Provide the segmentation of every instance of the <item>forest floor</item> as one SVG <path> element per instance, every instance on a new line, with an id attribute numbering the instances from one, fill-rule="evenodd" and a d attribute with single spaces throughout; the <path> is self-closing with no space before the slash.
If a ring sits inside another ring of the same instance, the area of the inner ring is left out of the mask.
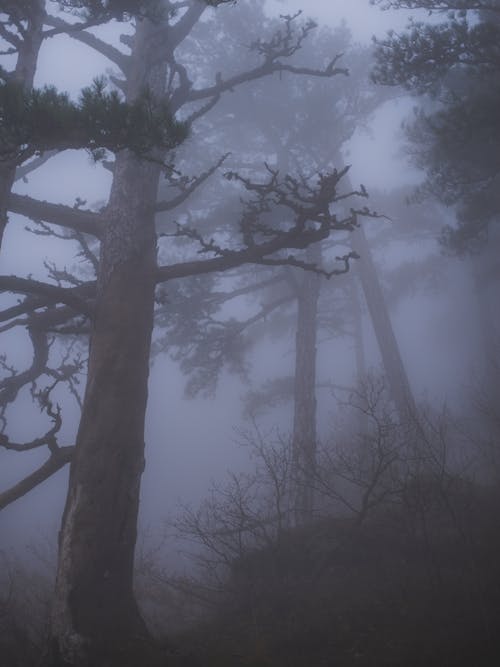
<path id="1" fill-rule="evenodd" d="M 466 507 L 427 507 L 425 514 L 408 516 L 391 510 L 378 513 L 361 524 L 351 520 L 329 517 L 285 532 L 271 545 L 250 552 L 233 563 L 215 609 L 173 634 L 167 619 L 158 618 L 167 638 L 155 666 L 168 667 L 495 667 L 500 664 L 500 517 L 496 495 Z M 24 618 L 0 614 L 0 667 L 36 667 L 39 651 L 29 637 L 30 608 Z M 152 667 L 146 655 L 126 661 L 129 667 Z"/>
<path id="2" fill-rule="evenodd" d="M 438 667 L 495 667 L 500 664 L 500 522 L 498 509 L 491 506 L 490 511 L 452 526 L 438 513 L 429 517 L 424 529 L 413 525 L 411 531 L 398 520 L 392 521 L 386 516 L 360 526 L 353 523 L 326 520 L 292 532 L 273 548 L 256 551 L 235 566 L 229 582 L 226 602 L 211 619 L 177 638 L 185 653 L 192 655 L 192 665 L 203 667 Z"/>

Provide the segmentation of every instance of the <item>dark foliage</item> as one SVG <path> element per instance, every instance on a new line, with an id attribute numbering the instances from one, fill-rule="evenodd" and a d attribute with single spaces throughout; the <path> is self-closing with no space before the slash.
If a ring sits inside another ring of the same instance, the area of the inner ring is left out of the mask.
<path id="1" fill-rule="evenodd" d="M 124 103 L 116 91 L 106 92 L 104 80 L 95 80 L 93 86 L 83 89 L 77 103 L 72 102 L 67 94 L 59 92 L 52 86 L 25 92 L 22 86 L 14 82 L 4 82 L 0 87 L 0 157 L 5 160 L 23 161 L 32 155 L 48 150 L 74 148 L 86 148 L 92 151 L 95 158 L 103 157 L 102 148 L 115 152 L 127 148 L 143 156 L 153 149 L 169 149 L 184 140 L 187 134 L 187 128 L 184 124 L 174 121 L 165 103 L 157 101 L 146 91 L 132 104 Z"/>
<path id="2" fill-rule="evenodd" d="M 57 0 L 60 8 L 72 11 L 87 20 L 100 22 L 112 19 L 126 21 L 132 17 L 145 18 L 152 20 L 159 20 L 165 17 L 166 13 L 175 13 L 176 9 L 175 3 L 166 3 L 162 0 Z M 213 7 L 235 1 L 236 0 L 200 0 L 207 5 Z"/>
<path id="3" fill-rule="evenodd" d="M 490 223 L 498 219 L 499 208 L 498 189 L 500 174 L 500 162 L 495 147 L 500 143 L 500 88 L 498 82 L 500 67 L 500 2 L 418 2 L 378 2 L 386 7 L 409 7 L 440 11 L 450 9 L 443 23 L 411 22 L 406 32 L 399 34 L 390 31 L 387 38 L 376 43 L 376 64 L 373 74 L 374 81 L 386 85 L 399 85 L 417 94 L 426 96 L 426 102 L 407 126 L 411 154 L 417 165 L 426 171 L 426 179 L 417 196 L 433 195 L 448 205 L 456 205 L 458 223 L 457 227 L 444 229 L 443 241 L 447 247 L 459 253 L 474 249 L 487 238 Z"/>
<path id="4" fill-rule="evenodd" d="M 328 519 L 284 534 L 277 544 L 249 554 L 234 562 L 226 602 L 212 621 L 180 638 L 200 655 L 200 664 L 220 667 L 238 664 L 278 667 L 320 665 L 350 666 L 399 665 L 465 666 L 490 664 L 491 657 L 498 654 L 498 612 L 500 608 L 498 523 L 494 509 L 495 499 L 486 492 L 475 488 L 467 498 L 463 497 L 454 521 L 446 505 L 451 500 L 455 510 L 457 498 L 427 499 L 425 513 L 412 511 L 410 503 L 401 513 L 386 512 L 361 525 L 347 519 Z"/>

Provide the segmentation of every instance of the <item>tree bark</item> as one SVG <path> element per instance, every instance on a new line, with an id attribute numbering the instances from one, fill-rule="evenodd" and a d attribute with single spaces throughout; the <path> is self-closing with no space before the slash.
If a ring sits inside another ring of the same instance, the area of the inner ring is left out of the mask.
<path id="1" fill-rule="evenodd" d="M 390 318 L 387 306 L 368 243 L 363 229 L 359 227 L 352 234 L 352 247 L 361 256 L 356 265 L 381 355 L 384 368 L 388 381 L 391 395 L 401 420 L 407 420 L 408 416 L 415 415 L 416 411 L 414 399 Z"/>
<path id="2" fill-rule="evenodd" d="M 71 464 L 69 487 L 59 538 L 59 555 L 56 587 L 51 624 L 50 662 L 54 664 L 79 666 L 128 664 L 124 657 L 131 654 L 130 644 L 143 641 L 148 635 L 133 595 L 133 567 L 141 475 L 144 468 L 144 431 L 156 271 L 156 242 L 154 212 L 160 169 L 156 163 L 139 160 L 127 150 L 117 155 L 101 250 L 96 311 L 90 345 L 88 377 L 74 458 Z M 164 63 L 149 64 L 155 28 L 147 20 L 138 23 L 128 83 L 128 102 L 147 84 L 155 95 L 162 95 L 166 76 Z"/>
<path id="3" fill-rule="evenodd" d="M 317 312 L 321 278 L 317 273 L 304 271 L 297 279 L 297 319 L 295 365 L 293 435 L 292 444 L 293 449 L 295 490 L 294 509 L 296 524 L 304 524 L 312 519 L 314 499 L 313 486 L 316 464 L 317 435 L 316 430 L 316 370 L 317 348 Z M 320 265 L 321 260 L 319 244 L 307 250 L 307 261 Z"/>
<path id="4" fill-rule="evenodd" d="M 349 294 L 351 302 L 351 306 L 353 325 L 353 330 L 356 376 L 356 380 L 359 385 L 366 373 L 366 362 L 363 331 L 363 321 L 358 282 L 355 275 L 350 274 L 347 276 L 349 283 Z"/>

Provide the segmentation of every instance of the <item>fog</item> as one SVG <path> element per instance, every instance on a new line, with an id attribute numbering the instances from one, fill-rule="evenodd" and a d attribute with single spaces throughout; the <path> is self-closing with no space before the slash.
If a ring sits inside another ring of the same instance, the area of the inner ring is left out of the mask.
<path id="1" fill-rule="evenodd" d="M 497 443 L 498 433 L 477 406 L 498 417 L 496 401 L 499 328 L 496 259 L 499 232 L 490 226 L 487 243 L 459 251 L 442 240 L 461 224 L 461 201 L 430 191 L 423 144 L 409 132 L 418 108 L 430 100 L 402 86 L 375 83 L 369 78 L 375 66 L 373 38 L 384 40 L 389 30 L 402 33 L 410 20 L 438 23 L 443 17 L 418 9 L 383 10 L 367 0 L 241 0 L 205 10 L 171 54 L 160 54 L 150 67 L 167 58 L 162 77 L 169 77 L 165 100 L 190 130 L 173 148 L 155 144 L 139 157 L 106 144 L 99 155 L 95 142 L 76 148 L 42 143 L 24 158 L 5 157 L 19 170 L 40 157 L 48 159 L 11 186 L 15 199 L 6 194 L 8 217 L 0 254 L 0 277 L 24 278 L 28 287 L 1 283 L 1 378 L 0 495 L 42 466 L 55 448 L 72 446 L 88 437 L 93 444 L 128 436 L 111 425 L 99 432 L 99 405 L 115 404 L 112 390 L 92 399 L 97 378 L 116 378 L 116 397 L 126 393 L 117 367 L 136 368 L 138 360 L 110 361 L 87 384 L 87 362 L 99 347 L 99 332 L 120 331 L 102 309 L 112 270 L 98 268 L 115 255 L 100 256 L 97 238 L 70 221 L 59 224 L 43 206 L 31 212 L 26 198 L 65 206 L 65 215 L 81 212 L 100 228 L 101 240 L 120 210 L 116 193 L 121 186 L 124 217 L 136 205 L 145 220 L 156 216 L 158 266 L 165 267 L 216 259 L 228 262 L 221 270 L 184 271 L 157 281 L 144 436 L 145 447 L 139 506 L 138 551 L 157 554 L 153 571 L 194 577 L 200 565 L 187 555 L 189 538 L 178 527 L 187 509 L 208 513 L 219 492 L 238 479 L 259 508 L 268 460 L 261 453 L 279 443 L 297 478 L 282 496 L 299 504 L 287 516 L 287 530 L 307 530 L 304 516 L 364 519 L 366 507 L 351 512 L 362 484 L 340 472 L 334 493 L 321 495 L 328 461 L 340 450 L 342 463 L 355 460 L 354 446 L 373 422 L 396 428 L 402 443 L 410 429 L 447 435 L 446 473 L 489 488 L 498 484 L 494 466 L 479 458 L 479 443 Z M 21 563 L 30 571 L 53 577 L 57 560 L 57 538 L 68 492 L 69 464 L 0 509 L 0 552 L 6 563 Z M 125 35 L 134 35 L 134 19 L 89 26 L 85 32 L 114 47 L 115 63 L 78 39 L 61 33 L 41 41 L 33 86 L 53 86 L 77 103 L 82 89 L 100 77 L 120 96 L 118 57 L 131 54 Z M 125 153 L 139 164 L 138 170 L 159 169 L 158 205 L 139 194 L 138 181 L 120 185 L 121 171 L 112 166 Z M 284 51 L 269 61 L 274 68 L 207 96 L 191 94 L 225 83 L 239 72 L 253 71 L 272 49 Z M 47 338 L 47 358 L 39 372 L 21 381 L 37 364 L 30 332 L 41 330 Z M 318 233 L 329 217 L 330 235 L 310 241 L 283 241 L 296 219 L 304 220 L 300 234 Z M 235 254 L 276 240 L 277 251 L 232 264 Z M 322 178 L 342 173 L 325 208 L 320 206 Z M 319 468 L 316 490 L 306 492 L 311 450 Z M 0 73 L 16 67 L 4 34 Z M 198 2 L 179 3 L 179 14 L 170 17 L 171 31 Z M 81 20 L 47 1 L 51 16 L 73 22 Z M 123 406 L 122 419 L 135 438 L 136 424 Z M 146 610 L 165 604 L 141 592 Z M 338 54 L 333 66 L 349 70 L 327 75 L 329 61 Z M 60 297 L 39 287 L 41 283 L 61 288 Z M 66 319 L 42 318 L 68 308 Z M 249 554 L 262 547 L 252 532 Z M 122 293 L 124 311 L 135 296 Z M 385 486 L 375 507 L 385 507 Z M 394 476 L 409 463 L 398 459 Z M 134 317 L 123 318 L 124 326 L 134 328 Z M 139 245 L 150 234 L 136 230 Z M 88 422 L 81 415 L 93 400 Z M 101 343 L 112 359 L 116 350 Z M 77 312 L 71 294 L 84 306 Z M 291 29 L 289 43 L 278 41 Z M 197 540 L 194 553 L 205 553 Z M 39 553 L 49 553 L 47 567 Z"/>

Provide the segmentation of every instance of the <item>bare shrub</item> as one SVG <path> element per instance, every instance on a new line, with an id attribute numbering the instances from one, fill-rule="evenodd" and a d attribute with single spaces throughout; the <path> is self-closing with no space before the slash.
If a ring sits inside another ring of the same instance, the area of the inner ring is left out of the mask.
<path id="1" fill-rule="evenodd" d="M 331 634 L 331 619 L 338 614 L 340 633 L 344 614 L 384 613 L 391 623 L 402 623 L 408 638 L 414 632 L 412 624 L 423 619 L 432 601 L 434 624 L 447 619 L 447 632 L 455 633 L 455 625 L 473 617 L 476 637 L 492 637 L 499 600 L 490 584 L 497 576 L 500 545 L 491 511 L 495 501 L 475 477 L 480 453 L 462 434 L 448 410 L 412 409 L 403 421 L 393 407 L 383 378 L 372 376 L 349 395 L 342 408 L 343 420 L 336 423 L 335 437 L 318 448 L 318 459 L 312 479 L 314 502 L 310 523 L 295 524 L 296 485 L 304 479 L 294 464 L 290 439 L 275 433 L 263 434 L 254 422 L 252 429 L 240 433 L 240 441 L 250 450 L 253 466 L 249 472 L 229 473 L 225 481 L 213 485 L 205 501 L 197 509 L 186 505 L 168 526 L 191 559 L 192 567 L 180 576 L 153 564 L 149 566 L 150 596 L 169 604 L 185 628 L 208 627 L 204 640 L 207 645 L 216 641 L 214 631 L 226 647 L 237 637 L 260 659 L 268 660 L 277 642 L 294 643 L 298 637 L 315 636 L 320 643 Z M 398 608 L 404 609 L 406 621 L 395 614 Z"/>
<path id="2" fill-rule="evenodd" d="M 53 585 L 52 570 L 47 567 L 47 563 L 39 560 L 37 554 L 46 557 L 42 545 L 38 550 L 34 550 L 35 563 L 23 563 L 16 555 L 0 551 L 0 650 L 1 664 L 11 667 L 31 667 L 37 664 L 38 659 L 42 652 L 47 634 L 50 609 L 50 603 Z"/>

